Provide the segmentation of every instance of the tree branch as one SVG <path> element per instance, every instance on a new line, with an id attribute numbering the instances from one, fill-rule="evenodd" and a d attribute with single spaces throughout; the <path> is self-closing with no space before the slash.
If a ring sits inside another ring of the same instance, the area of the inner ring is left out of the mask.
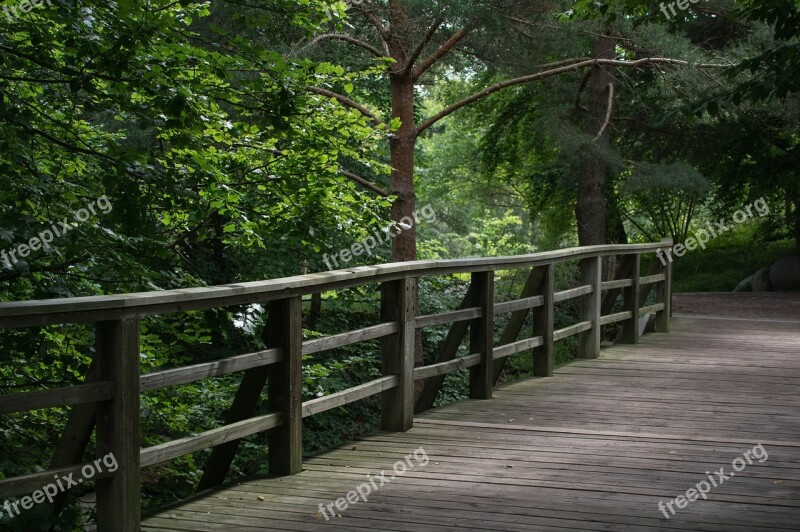
<path id="1" fill-rule="evenodd" d="M 349 42 L 366 50 L 378 57 L 384 57 L 384 54 L 377 48 L 361 40 L 347 34 L 335 33 L 328 33 L 316 37 L 305 46 L 302 48 L 307 48 L 320 43 L 325 40 L 340 40 Z"/>
<path id="2" fill-rule="evenodd" d="M 614 87 L 613 83 L 608 83 L 608 90 L 609 94 L 608 101 L 607 110 L 604 122 L 599 131 L 597 135 L 592 141 L 593 143 L 600 139 L 605 132 L 606 129 L 610 123 L 613 107 L 614 91 Z"/>
<path id="3" fill-rule="evenodd" d="M 680 65 L 690 65 L 689 61 L 667 58 L 653 57 L 630 61 L 607 59 L 592 59 L 581 61 L 557 68 L 501 82 L 486 88 L 447 107 L 440 112 L 421 123 L 416 130 L 418 134 L 454 112 L 487 96 L 506 88 L 547 78 L 563 73 L 575 71 L 587 67 L 598 65 L 607 65 L 617 67 L 626 67 L 633 68 L 663 64 Z M 727 68 L 731 65 L 717 64 L 696 64 L 696 68 Z"/>
<path id="4" fill-rule="evenodd" d="M 472 23 L 468 26 L 461 29 L 454 34 L 432 54 L 413 69 L 413 77 L 415 81 L 437 62 L 448 53 L 462 40 L 471 32 L 474 27 L 474 23 Z"/>
<path id="5" fill-rule="evenodd" d="M 376 193 L 383 197 L 388 197 L 391 195 L 386 191 L 364 179 L 350 172 L 340 169 L 340 174 L 354 181 L 364 187 Z"/>
<path id="6" fill-rule="evenodd" d="M 582 94 L 586 87 L 591 77 L 592 72 L 590 68 L 586 73 L 582 79 L 576 95 L 575 108 L 578 110 L 582 110 L 589 111 L 586 107 L 581 105 L 581 98 Z"/>
<path id="7" fill-rule="evenodd" d="M 359 111 L 363 115 L 371 120 L 379 127 L 386 127 L 386 124 L 382 121 L 364 106 L 343 95 L 318 87 L 310 87 L 306 89 L 312 93 L 335 99 L 344 105 Z"/>
<path id="8" fill-rule="evenodd" d="M 384 42 L 388 42 L 389 38 L 389 30 L 372 11 L 367 8 L 363 3 L 355 6 L 368 21 L 376 28 Z"/>
<path id="9" fill-rule="evenodd" d="M 405 67 L 402 72 L 404 74 L 408 74 L 413 69 L 416 62 L 441 25 L 445 20 L 442 18 L 437 18 L 412 53 L 408 59 Z"/>

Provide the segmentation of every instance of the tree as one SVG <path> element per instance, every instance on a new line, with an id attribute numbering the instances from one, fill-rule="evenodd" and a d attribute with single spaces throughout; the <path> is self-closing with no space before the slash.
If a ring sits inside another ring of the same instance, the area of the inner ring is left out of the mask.
<path id="1" fill-rule="evenodd" d="M 542 34 L 559 30 L 555 4 L 529 1 L 489 0 L 471 3 L 467 6 L 454 0 L 415 1 L 409 0 L 389 0 L 388 4 L 362 3 L 351 7 L 356 24 L 344 31 L 345 21 L 338 21 L 337 30 L 319 35 L 310 41 L 305 47 L 334 42 L 357 47 L 376 57 L 388 57 L 392 60 L 387 72 L 392 122 L 398 127 L 390 136 L 390 164 L 392 169 L 389 193 L 396 198 L 392 207 L 392 219 L 397 222 L 411 215 L 415 206 L 414 172 L 416 143 L 419 136 L 453 113 L 500 91 L 566 73 L 601 67 L 625 67 L 630 68 L 677 65 L 686 65 L 686 61 L 661 57 L 645 57 L 629 61 L 609 57 L 609 44 L 604 40 L 600 56 L 591 58 L 577 57 L 553 61 L 538 66 L 533 73 L 489 83 L 475 92 L 448 104 L 428 118 L 418 120 L 415 111 L 417 91 L 435 71 L 444 75 L 448 66 L 454 65 L 456 52 L 461 52 L 461 65 L 471 71 L 479 68 L 487 49 L 508 44 L 510 29 L 515 37 L 532 27 Z M 399 261 L 415 260 L 416 256 L 415 233 L 413 229 L 402 233 L 393 243 L 393 259 Z M 380 114 L 344 94 L 326 88 L 314 87 L 311 91 L 333 99 L 340 104 L 357 110 L 372 120 Z M 599 74 L 595 78 L 599 91 L 608 91 Z M 596 226 L 595 221 L 587 219 L 583 222 L 586 227 Z M 587 183 L 586 193 L 596 188 L 597 183 Z M 586 213 L 595 216 L 599 211 L 591 207 Z M 604 120 L 593 126 L 599 132 Z M 603 114 L 608 97 L 603 100 Z"/>

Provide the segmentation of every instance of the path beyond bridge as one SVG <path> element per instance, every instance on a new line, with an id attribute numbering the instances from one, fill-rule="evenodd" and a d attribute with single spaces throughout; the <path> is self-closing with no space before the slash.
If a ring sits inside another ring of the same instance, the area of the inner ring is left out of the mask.
<path id="1" fill-rule="evenodd" d="M 413 429 L 403 434 L 377 433 L 305 460 L 302 473 L 291 477 L 250 479 L 161 512 L 143 522 L 143 530 L 427 530 L 626 530 L 671 529 L 719 531 L 798 530 L 800 519 L 800 323 L 686 318 L 675 318 L 670 335 L 647 334 L 637 346 L 616 346 L 603 351 L 599 359 L 576 362 L 556 370 L 553 378 L 532 379 L 500 387 L 491 401 L 466 400 L 416 416 Z M 330 504 L 383 470 L 393 474 L 393 464 L 422 446 L 430 460 L 425 466 L 416 466 L 328 521 L 319 512 L 319 503 Z M 769 457 L 760 464 L 758 460 L 708 492 L 707 499 L 689 503 L 667 519 L 657 505 L 682 495 L 722 467 L 726 476 L 733 471 L 732 462 L 760 443 Z"/>

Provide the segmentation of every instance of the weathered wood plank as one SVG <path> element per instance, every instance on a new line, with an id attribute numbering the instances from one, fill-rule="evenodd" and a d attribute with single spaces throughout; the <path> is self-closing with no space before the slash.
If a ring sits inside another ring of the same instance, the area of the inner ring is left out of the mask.
<path id="1" fill-rule="evenodd" d="M 537 337 L 521 340 L 508 344 L 494 348 L 493 357 L 496 361 L 507 357 L 527 350 L 542 346 L 544 342 L 543 337 L 539 336 Z"/>
<path id="2" fill-rule="evenodd" d="M 470 353 L 475 353 L 481 355 L 481 364 L 470 368 L 469 389 L 469 398 L 486 400 L 492 398 L 492 391 L 494 382 L 493 359 L 494 323 L 494 272 L 473 273 L 471 277 L 473 305 L 481 309 L 481 317 L 470 322 Z"/>
<path id="3" fill-rule="evenodd" d="M 592 322 L 585 321 L 554 331 L 553 337 L 555 342 L 571 336 L 582 333 L 585 331 L 590 331 L 593 326 Z"/>
<path id="4" fill-rule="evenodd" d="M 140 476 L 140 392 L 139 388 L 140 368 L 139 319 L 98 322 L 96 330 L 96 360 L 98 380 L 114 382 L 113 399 L 98 403 L 96 433 L 98 458 L 111 454 L 119 467 L 109 477 L 97 481 L 97 524 L 99 532 L 136 532 L 139 528 L 141 511 L 140 504 L 141 485 Z"/>
<path id="5" fill-rule="evenodd" d="M 800 516 L 800 416 L 800 397 L 795 393 L 800 370 L 795 352 L 800 330 L 793 324 L 714 321 L 714 327 L 677 318 L 672 335 L 645 335 L 638 346 L 619 345 L 605 350 L 599 359 L 579 361 L 556 369 L 556 378 L 524 380 L 497 388 L 493 401 L 462 401 L 433 410 L 417 418 L 413 429 L 405 433 L 377 433 L 307 459 L 302 474 L 281 479 L 255 478 L 165 511 L 143 525 L 145 531 L 168 525 L 175 530 L 216 530 L 226 526 L 292 530 L 340 529 L 431 530 L 437 529 L 524 530 L 538 529 L 605 530 L 683 529 L 714 532 L 795 529 Z M 709 499 L 689 505 L 667 520 L 658 509 L 658 501 L 669 501 L 706 477 L 701 472 L 730 468 L 731 461 L 760 441 L 769 453 L 769 460 L 754 463 L 709 493 Z M 334 502 L 370 477 L 377 478 L 384 471 L 391 484 L 369 494 L 368 501 L 353 504 L 329 522 L 319 515 L 319 505 Z M 422 447 L 428 460 L 399 476 L 392 471 L 393 465 Z"/>
<path id="6" fill-rule="evenodd" d="M 392 336 L 381 338 L 382 376 L 396 376 L 398 380 L 397 385 L 381 393 L 381 429 L 386 431 L 401 432 L 409 430 L 413 425 L 414 397 L 415 320 L 417 311 L 417 280 L 413 278 L 406 278 L 401 280 L 384 283 L 381 287 L 381 320 L 399 323 L 399 331 Z"/>
<path id="7" fill-rule="evenodd" d="M 39 472 L 7 478 L 0 480 L 0 499 L 6 499 L 14 496 L 32 493 L 33 491 L 40 490 L 45 486 L 53 482 L 54 478 L 68 477 L 71 473 L 74 479 L 81 478 L 81 471 L 83 467 L 94 467 L 93 462 L 87 462 L 47 470 Z M 108 479 L 114 474 L 104 470 L 99 474 L 95 475 L 93 479 Z"/>
<path id="8" fill-rule="evenodd" d="M 165 462 L 181 456 L 212 447 L 235 441 L 259 432 L 263 432 L 281 425 L 283 416 L 279 413 L 271 413 L 232 423 L 194 435 L 167 442 L 141 450 L 141 466 L 146 467 Z"/>
<path id="9" fill-rule="evenodd" d="M 534 315 L 533 334 L 541 337 L 541 344 L 535 347 L 533 353 L 533 377 L 549 377 L 553 375 L 554 361 L 554 323 L 555 313 L 554 309 L 555 297 L 555 265 L 549 265 L 544 268 L 544 274 L 539 286 L 544 302 L 543 306 L 535 311 Z"/>
<path id="10" fill-rule="evenodd" d="M 7 414 L 15 412 L 22 412 L 34 410 L 68 406 L 112 400 L 115 389 L 114 384 L 109 381 L 95 382 L 47 390 L 23 392 L 0 396 L 0 414 Z"/>
<path id="11" fill-rule="evenodd" d="M 302 354 L 307 355 L 347 346 L 366 341 L 382 338 L 399 332 L 399 325 L 396 323 L 384 323 L 352 331 L 306 341 L 302 345 Z"/>
<path id="12" fill-rule="evenodd" d="M 473 320 L 481 317 L 481 308 L 467 308 L 431 315 L 420 316 L 416 320 L 416 328 L 420 329 L 449 323 L 453 323 Z"/>
<path id="13" fill-rule="evenodd" d="M 304 418 L 355 402 L 393 388 L 399 385 L 399 377 L 394 375 L 379 378 L 361 385 L 357 386 L 319 398 L 307 401 L 302 404 L 302 417 Z"/>
<path id="14" fill-rule="evenodd" d="M 628 262 L 626 270 L 630 271 L 631 279 L 631 285 L 624 290 L 623 301 L 624 308 L 630 315 L 628 321 L 624 322 L 620 340 L 622 343 L 633 344 L 639 344 L 640 330 L 639 326 L 641 289 L 640 279 L 641 273 L 641 257 L 638 255 L 632 255 L 625 258 Z"/>
<path id="15" fill-rule="evenodd" d="M 533 296 L 506 302 L 494 304 L 494 313 L 495 315 L 540 307 L 545 304 L 543 296 Z"/>
<path id="16" fill-rule="evenodd" d="M 608 315 L 601 317 L 600 324 L 604 326 L 610 324 L 631 319 L 632 315 L 631 311 L 625 311 L 621 312 Z"/>
<path id="17" fill-rule="evenodd" d="M 594 286 L 590 285 L 585 285 L 576 288 L 557 292 L 554 295 L 554 302 L 557 303 L 568 300 L 591 294 L 594 292 Z"/>
<path id="18" fill-rule="evenodd" d="M 153 372 L 141 376 L 140 381 L 141 392 L 146 392 L 161 389 L 172 386 L 194 382 L 208 378 L 221 376 L 279 363 L 283 360 L 283 352 L 276 348 L 227 358 L 221 360 Z"/>
<path id="19" fill-rule="evenodd" d="M 467 356 L 444 362 L 416 368 L 414 370 L 414 376 L 415 380 L 426 379 L 436 376 L 448 374 L 452 372 L 472 367 L 476 365 L 480 364 L 482 355 L 478 354 L 473 354 Z"/>
<path id="20" fill-rule="evenodd" d="M 281 348 L 284 355 L 282 362 L 268 367 L 268 407 L 270 412 L 282 414 L 282 424 L 267 432 L 269 456 L 269 473 L 275 475 L 293 475 L 302 471 L 302 370 L 302 301 L 299 295 L 290 298 L 271 302 L 269 306 L 270 321 L 268 339 L 268 346 Z"/>
<path id="21" fill-rule="evenodd" d="M 590 359 L 599 357 L 601 340 L 601 328 L 600 321 L 602 313 L 601 303 L 602 261 L 601 257 L 583 259 L 580 264 L 584 283 L 592 286 L 592 292 L 584 297 L 581 311 L 582 321 L 591 323 L 591 328 L 580 333 L 577 357 Z"/>

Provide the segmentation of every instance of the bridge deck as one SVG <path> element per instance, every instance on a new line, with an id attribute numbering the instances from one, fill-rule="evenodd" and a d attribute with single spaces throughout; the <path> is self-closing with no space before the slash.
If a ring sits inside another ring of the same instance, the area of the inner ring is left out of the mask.
<path id="1" fill-rule="evenodd" d="M 142 530 L 316 530 L 320 529 L 439 530 L 526 530 L 557 529 L 590 530 L 638 530 L 649 528 L 735 531 L 761 529 L 797 530 L 800 522 L 800 323 L 688 318 L 676 318 L 670 335 L 648 334 L 639 346 L 617 346 L 603 351 L 600 359 L 576 362 L 558 369 L 554 378 L 527 380 L 498 388 L 493 401 L 464 401 L 419 415 L 412 430 L 404 434 L 375 434 L 306 460 L 303 473 L 292 477 L 253 479 L 211 492 L 145 519 Z M 666 518 L 658 507 L 707 479 L 706 470 L 719 482 L 719 468 L 731 477 L 709 491 L 707 500 L 700 499 Z M 369 474 L 379 489 L 348 508 L 327 522 L 318 507 L 332 503 L 366 481 Z M 750 454 L 753 463 L 734 475 L 733 462 L 760 443 L 768 458 L 759 463 L 760 450 Z M 409 471 L 392 479 L 394 463 L 421 447 L 425 451 L 411 457 Z M 377 475 L 385 469 L 387 484 L 381 487 Z"/>

